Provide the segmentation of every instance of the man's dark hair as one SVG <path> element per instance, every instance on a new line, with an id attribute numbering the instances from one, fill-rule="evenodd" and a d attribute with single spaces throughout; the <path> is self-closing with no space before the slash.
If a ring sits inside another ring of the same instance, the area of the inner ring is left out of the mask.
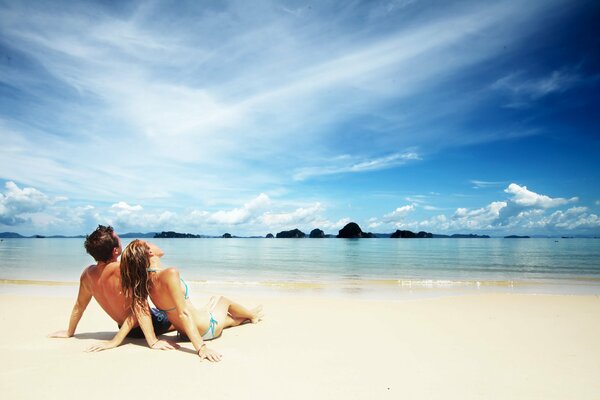
<path id="1" fill-rule="evenodd" d="M 108 262 L 112 257 L 113 249 L 118 247 L 119 245 L 118 239 L 115 237 L 113 228 L 110 226 L 105 226 L 99 225 L 93 233 L 86 236 L 84 246 L 88 254 L 89 254 L 98 262 Z"/>

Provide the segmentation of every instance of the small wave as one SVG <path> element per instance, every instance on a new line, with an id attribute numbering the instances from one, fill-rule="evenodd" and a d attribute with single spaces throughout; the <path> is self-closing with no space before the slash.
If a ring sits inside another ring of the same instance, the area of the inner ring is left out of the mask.
<path id="1" fill-rule="evenodd" d="M 221 286 L 219 287 L 227 286 L 258 287 L 290 288 L 305 288 L 309 289 L 314 288 L 324 288 L 330 285 L 316 282 L 300 281 L 226 281 L 218 280 L 196 281 L 188 281 L 188 282 L 199 286 Z"/>
<path id="2" fill-rule="evenodd" d="M 57 281 L 35 280 L 11 279 L 0 279 L 0 284 L 23 285 L 28 285 L 51 286 L 74 286 L 78 285 L 78 282 L 70 281 Z"/>

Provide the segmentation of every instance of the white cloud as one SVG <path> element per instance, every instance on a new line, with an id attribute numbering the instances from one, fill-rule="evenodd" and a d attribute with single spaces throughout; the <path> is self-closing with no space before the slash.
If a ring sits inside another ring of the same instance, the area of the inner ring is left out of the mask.
<path id="1" fill-rule="evenodd" d="M 559 198 L 551 198 L 545 195 L 541 195 L 528 190 L 526 186 L 520 186 L 512 182 L 505 191 L 505 192 L 513 195 L 512 202 L 519 206 L 525 207 L 529 207 L 552 208 L 578 201 L 578 197 L 573 197 L 569 199 Z"/>
<path id="2" fill-rule="evenodd" d="M 507 206 L 507 202 L 501 201 L 496 201 L 483 208 L 476 209 L 458 208 L 452 217 L 454 221 L 454 226 L 458 228 L 477 229 L 489 229 L 493 227 L 494 223 L 498 220 L 501 210 Z"/>
<path id="3" fill-rule="evenodd" d="M 367 220 L 367 226 L 371 229 L 377 228 L 383 224 L 378 218 L 372 217 Z"/>
<path id="4" fill-rule="evenodd" d="M 388 214 L 384 215 L 383 220 L 386 222 L 392 222 L 403 219 L 409 214 L 415 211 L 415 206 L 411 204 L 407 205 L 396 208 L 394 211 Z"/>
<path id="5" fill-rule="evenodd" d="M 51 198 L 35 188 L 21 188 L 13 182 L 7 182 L 5 193 L 0 194 L 0 216 L 4 225 L 27 224 L 33 233 L 54 233 L 79 234 L 87 232 L 98 224 L 111 224 L 120 232 L 174 230 L 196 233 L 213 234 L 234 228 L 237 234 L 253 234 L 294 228 L 307 229 L 319 228 L 334 233 L 352 220 L 347 217 L 332 221 L 326 217 L 326 208 L 319 202 L 304 204 L 293 203 L 275 202 L 263 192 L 241 206 L 230 209 L 173 211 L 162 209 L 147 210 L 140 204 L 132 205 L 122 200 L 107 207 L 70 205 L 68 200 L 59 197 Z M 579 206 L 547 213 L 549 208 L 558 208 L 577 199 L 552 198 L 529 190 L 524 186 L 510 184 L 505 191 L 511 197 L 505 201 L 495 201 L 482 208 L 458 207 L 452 216 L 442 214 L 424 219 L 419 219 L 419 210 L 427 210 L 425 205 L 409 204 L 399 207 L 380 218 L 372 218 L 360 223 L 372 230 L 383 232 L 399 229 L 424 230 L 431 232 L 460 232 L 465 233 L 475 231 L 500 232 L 555 232 L 572 231 L 593 232 L 600 227 L 600 221 L 597 215 L 590 212 L 589 207 Z"/>
<path id="6" fill-rule="evenodd" d="M 415 204 L 409 204 L 397 208 L 393 211 L 389 213 L 384 215 L 381 219 L 375 218 L 371 218 L 367 220 L 367 226 L 372 229 L 387 225 L 401 225 L 401 224 L 409 214 L 413 213 L 416 209 Z"/>
<path id="7" fill-rule="evenodd" d="M 112 205 L 111 208 L 117 210 L 117 212 L 124 213 L 129 213 L 133 212 L 140 211 L 143 209 L 141 205 L 138 205 L 132 206 L 125 202 L 122 201 Z"/>
<path id="8" fill-rule="evenodd" d="M 272 203 L 270 199 L 266 194 L 262 193 L 261 194 L 240 208 L 236 208 L 228 211 L 219 211 L 209 214 L 207 220 L 210 223 L 221 225 L 237 225 L 250 222 L 250 221 L 258 216 L 256 214 Z"/>
<path id="9" fill-rule="evenodd" d="M 490 202 L 487 206 L 479 208 L 458 207 L 452 216 L 442 214 L 424 219 L 409 219 L 408 217 L 417 214 L 418 209 L 429 210 L 435 210 L 435 207 L 411 204 L 400 207 L 391 213 L 384 215 L 381 219 L 372 218 L 367 221 L 369 228 L 409 229 L 417 231 L 422 230 L 433 232 L 459 232 L 464 233 L 474 231 L 500 232 L 517 230 L 556 232 L 561 230 L 588 229 L 598 228 L 598 217 L 594 214 L 590 214 L 588 208 L 583 206 L 556 211 L 550 215 L 546 215 L 546 210 L 563 206 L 579 200 L 576 196 L 569 199 L 559 198 L 554 198 L 528 190 L 527 187 L 511 183 L 504 192 L 512 196 L 506 200 Z"/>
<path id="10" fill-rule="evenodd" d="M 588 229 L 595 229 L 600 228 L 600 218 L 595 214 L 591 214 L 587 213 L 588 209 L 585 207 L 574 207 L 565 211 L 557 210 L 550 215 L 540 219 L 536 224 L 540 227 L 546 227 L 570 230 L 587 228 Z"/>
<path id="11" fill-rule="evenodd" d="M 346 225 L 351 222 L 351 219 L 347 217 L 338 220 L 334 222 L 324 219 L 319 219 L 315 221 L 314 221 L 313 225 L 316 226 L 321 227 L 324 229 L 334 230 L 338 230 L 342 228 Z"/>
<path id="12" fill-rule="evenodd" d="M 416 221 L 404 221 L 394 224 L 393 229 L 403 229 L 407 230 L 420 231 L 422 230 L 432 232 L 444 232 L 452 229 L 459 230 L 465 228 L 455 221 L 451 221 L 446 215 L 441 214 L 424 220 Z"/>
<path id="13" fill-rule="evenodd" d="M 538 99 L 547 95 L 554 93 L 562 93 L 581 83 L 583 80 L 577 73 L 565 69 L 561 70 L 556 70 L 547 76 L 532 78 L 526 78 L 524 73 L 513 73 L 499 79 L 492 85 L 493 89 L 507 92 L 513 96 L 514 100 L 509 106 L 516 107 L 525 106 L 529 101 Z"/>
<path id="14" fill-rule="evenodd" d="M 504 184 L 504 182 L 491 181 L 471 180 L 470 183 L 474 184 L 473 188 L 475 189 L 492 187 L 499 186 Z"/>
<path id="15" fill-rule="evenodd" d="M 409 196 L 405 197 L 405 200 L 412 203 L 421 205 L 422 204 L 425 202 L 428 196 L 424 195 L 412 195 L 414 196 Z"/>
<path id="16" fill-rule="evenodd" d="M 16 225 L 27 222 L 31 218 L 31 214 L 42 211 L 59 200 L 63 200 L 65 198 L 56 199 L 52 199 L 35 188 L 19 188 L 17 184 L 11 181 L 5 183 L 6 193 L 0 193 L 0 224 L 9 225 Z"/>
<path id="17" fill-rule="evenodd" d="M 166 226 L 173 225 L 177 225 L 181 224 L 181 217 L 174 212 L 157 210 L 155 211 L 145 211 L 141 205 L 131 205 L 122 201 L 112 205 L 105 213 L 96 212 L 96 219 L 104 220 L 108 223 L 121 231 L 126 230 L 146 231 L 161 230 Z"/>
<path id="18" fill-rule="evenodd" d="M 330 175 L 345 173 L 352 173 L 387 169 L 399 166 L 411 161 L 420 160 L 420 156 L 415 152 L 406 152 L 404 153 L 395 153 L 387 156 L 364 160 L 357 162 L 332 165 L 332 164 L 313 167 L 304 167 L 297 170 L 292 177 L 296 180 L 301 181 L 315 176 Z M 343 161 L 347 161 L 347 157 L 338 157 L 334 160 Z"/>
<path id="19" fill-rule="evenodd" d="M 320 203 L 316 203 L 311 206 L 298 208 L 292 212 L 284 213 L 266 213 L 261 216 L 260 221 L 268 226 L 279 226 L 290 227 L 291 225 L 306 224 L 310 224 L 320 219 L 320 215 L 323 210 L 323 208 Z"/>

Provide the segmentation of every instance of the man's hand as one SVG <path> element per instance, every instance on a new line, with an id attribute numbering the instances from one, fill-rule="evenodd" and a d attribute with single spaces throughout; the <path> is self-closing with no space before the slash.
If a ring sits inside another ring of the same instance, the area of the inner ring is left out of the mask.
<path id="1" fill-rule="evenodd" d="M 180 346 L 176 343 L 163 340 L 159 340 L 153 345 L 152 345 L 151 349 L 156 350 L 175 350 L 179 348 Z"/>
<path id="2" fill-rule="evenodd" d="M 91 346 L 87 349 L 84 351 L 89 352 L 99 352 L 105 350 L 111 349 L 117 347 L 117 346 L 112 340 L 110 341 L 102 342 L 95 344 Z"/>
<path id="3" fill-rule="evenodd" d="M 70 336 L 66 330 L 62 330 L 50 334 L 46 337 L 53 338 L 69 338 L 73 336 L 71 334 Z"/>

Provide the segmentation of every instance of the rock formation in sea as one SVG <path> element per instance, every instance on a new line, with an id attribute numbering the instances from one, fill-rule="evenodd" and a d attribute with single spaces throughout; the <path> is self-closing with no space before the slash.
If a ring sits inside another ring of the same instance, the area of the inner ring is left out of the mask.
<path id="1" fill-rule="evenodd" d="M 229 233 L 224 233 L 222 236 L 222 238 L 232 238 L 232 235 Z"/>
<path id="2" fill-rule="evenodd" d="M 186 233 L 180 233 L 172 231 L 162 231 L 164 232 L 156 233 L 153 238 L 199 238 L 202 236 Z"/>
<path id="3" fill-rule="evenodd" d="M 309 235 L 310 238 L 324 238 L 325 236 L 324 232 L 321 230 L 317 228 L 311 231 Z"/>
<path id="4" fill-rule="evenodd" d="M 363 232 L 358 224 L 354 223 L 355 222 L 350 222 L 341 229 L 338 234 L 336 238 L 373 238 L 375 237 L 372 233 L 368 232 Z"/>
<path id="5" fill-rule="evenodd" d="M 468 239 L 477 238 L 482 238 L 487 239 L 491 237 L 487 235 L 467 234 L 457 234 L 449 235 L 437 234 L 433 234 L 433 238 L 470 238 Z"/>
<path id="6" fill-rule="evenodd" d="M 269 238 L 274 238 L 273 234 L 271 233 L 269 233 L 264 237 Z"/>
<path id="7" fill-rule="evenodd" d="M 305 233 L 304 233 L 297 228 L 289 231 L 283 231 L 276 234 L 276 238 L 305 238 Z"/>
<path id="8" fill-rule="evenodd" d="M 468 234 L 454 234 L 449 237 L 454 238 L 483 238 L 488 239 L 491 237 L 487 235 Z"/>
<path id="9" fill-rule="evenodd" d="M 523 239 L 530 238 L 530 236 L 526 236 L 512 235 L 508 235 L 510 236 L 506 236 L 503 238 L 512 239 Z"/>
<path id="10" fill-rule="evenodd" d="M 390 237 L 391 238 L 432 238 L 434 234 L 427 232 L 421 231 L 417 233 L 407 230 L 396 230 L 396 232 L 392 233 Z"/>
<path id="11" fill-rule="evenodd" d="M 4 232 L 0 233 L 0 238 L 23 238 L 26 236 L 23 236 L 20 234 L 13 232 Z"/>

